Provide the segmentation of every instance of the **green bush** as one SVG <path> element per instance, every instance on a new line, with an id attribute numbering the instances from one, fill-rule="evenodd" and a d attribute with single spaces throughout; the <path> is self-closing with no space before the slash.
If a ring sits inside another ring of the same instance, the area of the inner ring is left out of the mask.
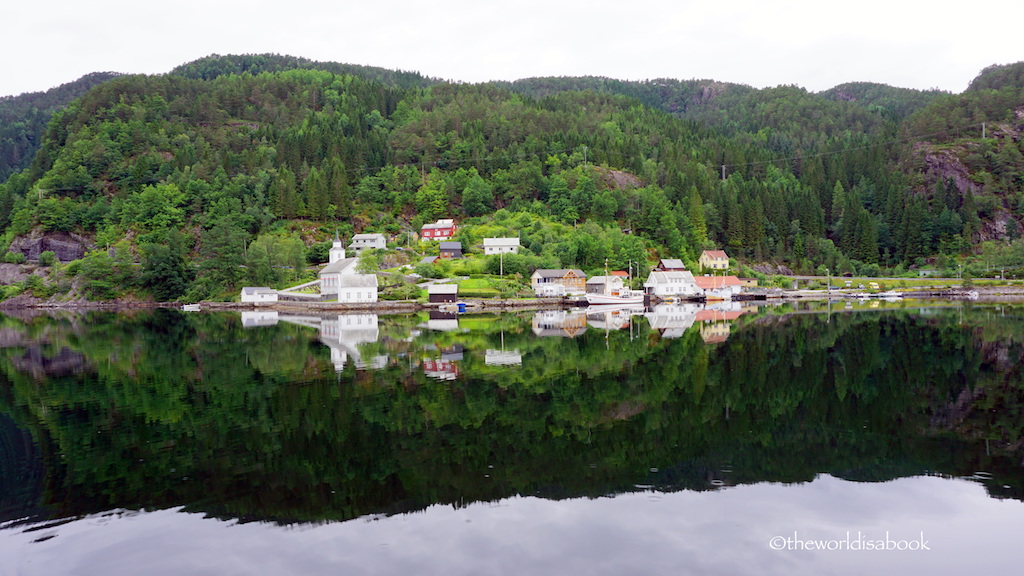
<path id="1" fill-rule="evenodd" d="M 24 289 L 20 282 L 12 285 L 0 286 L 0 300 L 5 300 L 12 297 L 16 296 L 22 292 Z"/>
<path id="2" fill-rule="evenodd" d="M 18 264 L 22 264 L 27 260 L 24 254 L 20 252 L 7 252 L 4 256 L 4 262 L 9 263 Z"/>
<path id="3" fill-rule="evenodd" d="M 52 251 L 43 251 L 39 256 L 38 261 L 39 265 L 44 266 L 52 266 L 59 261 L 54 252 Z"/>
<path id="4" fill-rule="evenodd" d="M 420 295 L 420 290 L 415 284 L 407 283 L 403 283 L 385 287 L 380 293 L 378 297 L 382 300 L 416 300 Z"/>
<path id="5" fill-rule="evenodd" d="M 56 287 L 47 283 L 42 277 L 32 274 L 24 281 L 24 290 L 31 292 L 33 296 L 43 299 L 51 298 L 56 292 Z"/>
<path id="6" fill-rule="evenodd" d="M 437 265 L 428 263 L 420 263 L 415 268 L 415 273 L 424 278 L 433 278 L 437 279 L 444 278 L 444 273 Z"/>

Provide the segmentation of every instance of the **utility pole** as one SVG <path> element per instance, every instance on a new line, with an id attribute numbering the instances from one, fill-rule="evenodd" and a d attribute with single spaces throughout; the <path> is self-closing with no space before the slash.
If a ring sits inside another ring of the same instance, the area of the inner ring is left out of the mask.
<path id="1" fill-rule="evenodd" d="M 982 138 L 985 139 L 986 137 L 986 124 L 984 121 L 982 124 Z"/>
<path id="2" fill-rule="evenodd" d="M 722 164 L 724 165 L 721 165 L 722 177 L 723 182 L 726 178 L 725 169 L 726 171 L 726 165 Z"/>

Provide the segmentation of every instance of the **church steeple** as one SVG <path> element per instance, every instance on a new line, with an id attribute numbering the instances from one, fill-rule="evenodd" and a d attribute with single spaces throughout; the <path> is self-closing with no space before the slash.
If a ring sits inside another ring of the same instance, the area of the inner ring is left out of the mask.
<path id="1" fill-rule="evenodd" d="M 341 241 L 340 240 L 336 229 L 335 237 L 333 241 L 332 246 L 329 252 L 329 264 L 346 258 L 346 253 Z"/>

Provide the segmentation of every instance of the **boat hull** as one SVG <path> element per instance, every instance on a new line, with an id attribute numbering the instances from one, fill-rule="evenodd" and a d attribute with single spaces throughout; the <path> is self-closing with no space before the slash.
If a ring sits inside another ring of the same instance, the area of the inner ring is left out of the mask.
<path id="1" fill-rule="evenodd" d="M 587 303 L 595 305 L 636 304 L 642 304 L 645 296 L 641 295 L 620 296 L 599 294 L 586 294 Z"/>

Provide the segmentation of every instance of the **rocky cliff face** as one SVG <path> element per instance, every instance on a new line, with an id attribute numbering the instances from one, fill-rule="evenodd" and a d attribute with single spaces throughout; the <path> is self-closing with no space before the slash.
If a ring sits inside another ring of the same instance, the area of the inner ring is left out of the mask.
<path id="1" fill-rule="evenodd" d="M 1003 186 L 993 185 L 993 173 L 996 169 L 991 166 L 976 166 L 979 157 L 991 158 L 999 146 L 1015 146 L 1021 135 L 1021 127 L 1007 124 L 994 124 L 990 136 L 1003 142 L 987 152 L 978 141 L 966 140 L 955 144 L 939 145 L 921 142 L 914 145 L 916 171 L 920 178 L 916 187 L 916 193 L 927 196 L 941 183 L 952 181 L 962 197 L 970 192 L 978 203 L 984 197 L 988 197 L 989 210 L 980 214 L 982 220 L 971 241 L 975 243 L 993 240 L 1007 240 L 1011 226 L 1018 231 L 1024 229 L 1024 223 L 1018 213 L 1016 199 Z"/>
<path id="2" fill-rule="evenodd" d="M 918 143 L 915 147 L 915 151 L 923 156 L 924 167 L 922 173 L 927 187 L 936 182 L 943 182 L 952 179 L 963 196 L 969 190 L 976 195 L 981 192 L 981 186 L 974 182 L 966 165 L 962 162 L 961 157 L 970 152 L 964 147 L 952 147 L 940 148 L 923 143 Z"/>
<path id="3" fill-rule="evenodd" d="M 71 233 L 43 233 L 34 231 L 27 236 L 15 238 L 9 248 L 9 252 L 21 252 L 30 260 L 36 260 L 42 252 L 52 251 L 61 262 L 68 262 L 82 258 L 87 252 L 93 248 L 93 243 L 86 237 Z"/>

